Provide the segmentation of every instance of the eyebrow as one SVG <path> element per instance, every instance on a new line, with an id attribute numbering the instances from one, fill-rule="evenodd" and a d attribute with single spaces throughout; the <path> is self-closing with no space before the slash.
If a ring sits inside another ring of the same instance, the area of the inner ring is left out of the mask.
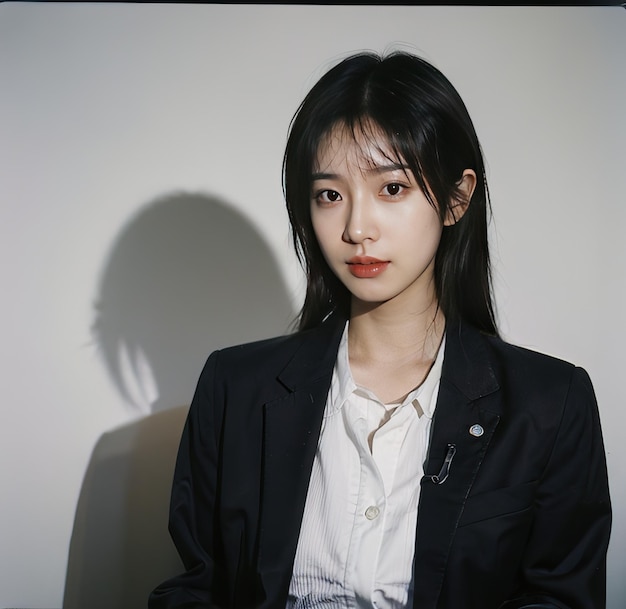
<path id="1" fill-rule="evenodd" d="M 380 165 L 364 171 L 364 173 L 376 175 L 399 170 L 406 172 L 409 168 L 407 165 L 398 163 L 391 163 L 393 164 Z M 339 174 L 332 173 L 314 172 L 311 177 L 312 181 L 321 180 L 331 180 L 340 178 Z"/>

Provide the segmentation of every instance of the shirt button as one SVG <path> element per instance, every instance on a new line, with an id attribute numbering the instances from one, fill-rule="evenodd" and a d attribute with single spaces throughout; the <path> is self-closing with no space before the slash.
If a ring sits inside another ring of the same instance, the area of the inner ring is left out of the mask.
<path id="1" fill-rule="evenodd" d="M 380 509 L 376 506 L 369 506 L 365 511 L 365 516 L 368 520 L 372 520 L 376 519 L 379 515 L 380 513 Z"/>

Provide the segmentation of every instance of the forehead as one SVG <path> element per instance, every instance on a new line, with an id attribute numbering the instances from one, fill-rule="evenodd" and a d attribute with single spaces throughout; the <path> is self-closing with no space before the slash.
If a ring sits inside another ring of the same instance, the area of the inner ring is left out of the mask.
<path id="1" fill-rule="evenodd" d="M 325 173 L 332 167 L 346 166 L 349 171 L 357 170 L 363 172 L 391 163 L 398 164 L 404 164 L 403 160 L 393 148 L 386 135 L 380 127 L 370 122 L 350 126 L 343 124 L 335 125 L 320 140 L 314 162 L 313 171 Z"/>

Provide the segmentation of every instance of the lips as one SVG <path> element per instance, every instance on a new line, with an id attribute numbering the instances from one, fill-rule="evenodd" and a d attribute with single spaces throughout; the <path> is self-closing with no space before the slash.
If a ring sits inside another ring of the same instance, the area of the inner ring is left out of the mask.
<path id="1" fill-rule="evenodd" d="M 389 261 L 385 261 L 375 258 L 367 256 L 356 256 L 351 258 L 347 261 L 349 273 L 358 278 L 372 278 L 377 276 L 384 272 L 389 264 Z"/>

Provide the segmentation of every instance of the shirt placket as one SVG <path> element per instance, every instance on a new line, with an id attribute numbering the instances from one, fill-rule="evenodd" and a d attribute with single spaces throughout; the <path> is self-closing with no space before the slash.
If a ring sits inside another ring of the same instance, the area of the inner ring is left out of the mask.
<path id="1" fill-rule="evenodd" d="M 348 427 L 354 431 L 353 439 L 359 453 L 360 463 L 360 477 L 359 492 L 346 575 L 348 581 L 353 581 L 357 606 L 372 607 L 371 600 L 372 586 L 376 579 L 376 575 L 384 532 L 389 510 L 388 496 L 391 492 L 401 445 L 406 434 L 406 429 L 411 412 L 404 408 L 394 414 L 389 421 L 374 433 L 371 452 L 368 443 L 368 437 L 384 414 L 384 406 L 380 403 L 376 413 L 369 421 L 365 416 L 352 417 Z M 369 408 L 377 406 L 370 402 Z"/>

